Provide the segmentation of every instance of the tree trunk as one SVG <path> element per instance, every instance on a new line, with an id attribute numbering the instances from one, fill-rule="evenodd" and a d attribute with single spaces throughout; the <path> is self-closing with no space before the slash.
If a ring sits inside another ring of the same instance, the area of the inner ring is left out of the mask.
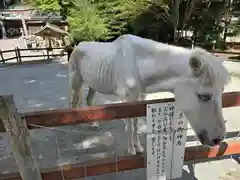
<path id="1" fill-rule="evenodd" d="M 224 35 L 223 39 L 225 43 L 226 41 L 228 29 L 228 27 L 231 22 L 232 17 L 231 13 L 233 0 L 227 0 L 225 15 L 225 21 L 224 26 L 225 24 L 224 31 Z"/>
<path id="2" fill-rule="evenodd" d="M 29 35 L 28 34 L 28 32 L 26 24 L 24 17 L 21 17 L 22 24 L 24 33 L 25 36 Z"/>
<path id="3" fill-rule="evenodd" d="M 172 20 L 174 31 L 174 43 L 176 43 L 178 39 L 178 35 L 179 35 L 177 31 L 179 20 L 179 10 L 180 0 L 172 0 Z"/>

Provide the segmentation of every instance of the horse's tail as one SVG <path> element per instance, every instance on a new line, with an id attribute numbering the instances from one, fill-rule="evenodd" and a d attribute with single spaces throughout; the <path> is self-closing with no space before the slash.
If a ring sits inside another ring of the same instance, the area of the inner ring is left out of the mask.
<path id="1" fill-rule="evenodd" d="M 81 82 L 83 82 L 83 79 L 80 70 L 81 62 L 84 57 L 84 53 L 85 52 L 81 51 L 80 46 L 76 46 L 76 47 L 72 49 L 70 56 L 69 54 L 68 69 L 70 84 L 75 87 L 71 87 L 75 89 L 79 88 Z"/>
<path id="2" fill-rule="evenodd" d="M 68 63 L 68 69 L 70 88 L 70 107 L 75 107 L 76 99 L 78 99 L 80 95 L 82 90 L 83 80 L 80 70 L 81 62 L 82 58 L 84 57 L 82 52 L 81 51 L 78 46 L 76 47 L 75 47 L 70 55 Z"/>
<path id="3" fill-rule="evenodd" d="M 60 55 L 63 56 L 64 56 L 64 52 L 67 52 L 67 61 L 69 61 L 70 57 L 70 56 L 72 53 L 74 49 L 74 47 L 70 45 L 71 46 L 67 46 L 63 48 L 60 52 Z"/>
<path id="4" fill-rule="evenodd" d="M 77 60 L 81 58 L 82 57 L 77 54 L 79 54 L 78 50 L 79 51 L 78 47 L 74 47 L 76 48 L 73 48 L 71 52 L 67 52 L 69 53 L 68 58 L 68 70 L 69 74 L 70 84 L 72 84 L 71 82 L 74 75 L 77 76 L 75 75 L 80 75 L 80 72 L 78 66 Z"/>

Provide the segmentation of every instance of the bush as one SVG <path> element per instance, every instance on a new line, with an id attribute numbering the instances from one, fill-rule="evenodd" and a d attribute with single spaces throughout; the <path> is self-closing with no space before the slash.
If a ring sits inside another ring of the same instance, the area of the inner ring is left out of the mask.
<path id="1" fill-rule="evenodd" d="M 68 20 L 70 27 L 71 33 L 73 38 L 75 42 L 86 41 L 104 39 L 108 36 L 108 25 L 106 20 L 102 17 L 97 9 L 94 5 L 89 5 L 87 6 L 83 6 L 79 7 L 79 10 L 73 10 L 67 20 Z"/>

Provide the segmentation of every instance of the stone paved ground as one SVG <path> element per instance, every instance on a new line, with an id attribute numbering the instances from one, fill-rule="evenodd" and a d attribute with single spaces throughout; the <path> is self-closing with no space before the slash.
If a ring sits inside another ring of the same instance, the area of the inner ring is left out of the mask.
<path id="1" fill-rule="evenodd" d="M 121 121 L 114 121 L 106 123 L 101 123 L 101 128 L 98 132 L 89 130 L 87 125 L 63 127 L 57 127 L 57 129 L 38 129 L 31 132 L 33 143 L 34 151 L 37 157 L 41 167 L 46 167 L 58 164 L 65 164 L 77 161 L 83 162 L 89 159 L 100 159 L 106 157 L 126 154 L 126 136 L 124 133 L 124 123 Z M 0 94 L 13 93 L 17 107 L 20 112 L 34 111 L 68 107 L 68 81 L 67 68 L 64 61 L 59 60 L 55 62 L 47 64 L 39 64 L 11 66 L 0 69 Z M 183 170 L 184 174 L 182 179 L 185 180 L 238 180 L 240 172 L 239 165 L 231 158 L 226 160 L 221 160 L 208 162 L 194 163 L 188 163 Z M 9 172 L 16 171 L 16 166 L 9 147 L 8 140 L 5 134 L 1 134 L 0 139 L 0 175 Z M 141 169 L 122 173 L 114 173 L 98 177 L 86 178 L 93 180 L 118 180 L 122 179 L 131 180 L 145 180 L 145 169 Z M 225 62 L 226 66 L 232 74 L 232 81 L 227 87 L 225 91 L 234 91 L 239 90 L 240 84 L 240 64 L 235 62 Z M 240 122 L 238 116 L 239 108 L 229 108 L 224 110 L 224 116 L 227 121 L 227 125 L 228 131 L 236 131 L 240 129 Z M 114 96 L 106 96 L 97 94 L 96 99 L 96 104 L 116 102 Z M 149 95 L 148 99 L 170 97 L 170 93 L 158 93 Z M 141 128 L 144 129 L 143 120 L 140 123 Z M 192 167 L 195 173 L 189 173 Z M 60 149 L 60 156 L 57 150 L 58 146 Z M 188 131 L 189 135 L 194 133 Z M 141 137 L 143 143 L 145 138 Z"/>

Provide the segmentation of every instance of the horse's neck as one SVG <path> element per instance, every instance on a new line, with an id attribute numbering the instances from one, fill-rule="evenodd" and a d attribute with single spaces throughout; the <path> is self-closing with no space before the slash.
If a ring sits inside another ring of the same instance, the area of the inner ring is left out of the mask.
<path id="1" fill-rule="evenodd" d="M 189 64 L 190 50 L 180 48 L 171 46 L 167 49 L 165 44 L 161 44 L 155 49 L 155 53 L 147 53 L 143 57 L 143 52 L 139 52 L 140 56 L 137 59 L 137 64 L 141 81 L 144 87 L 146 93 L 153 93 L 163 91 L 173 91 L 173 86 L 180 77 L 187 73 L 190 69 Z"/>

